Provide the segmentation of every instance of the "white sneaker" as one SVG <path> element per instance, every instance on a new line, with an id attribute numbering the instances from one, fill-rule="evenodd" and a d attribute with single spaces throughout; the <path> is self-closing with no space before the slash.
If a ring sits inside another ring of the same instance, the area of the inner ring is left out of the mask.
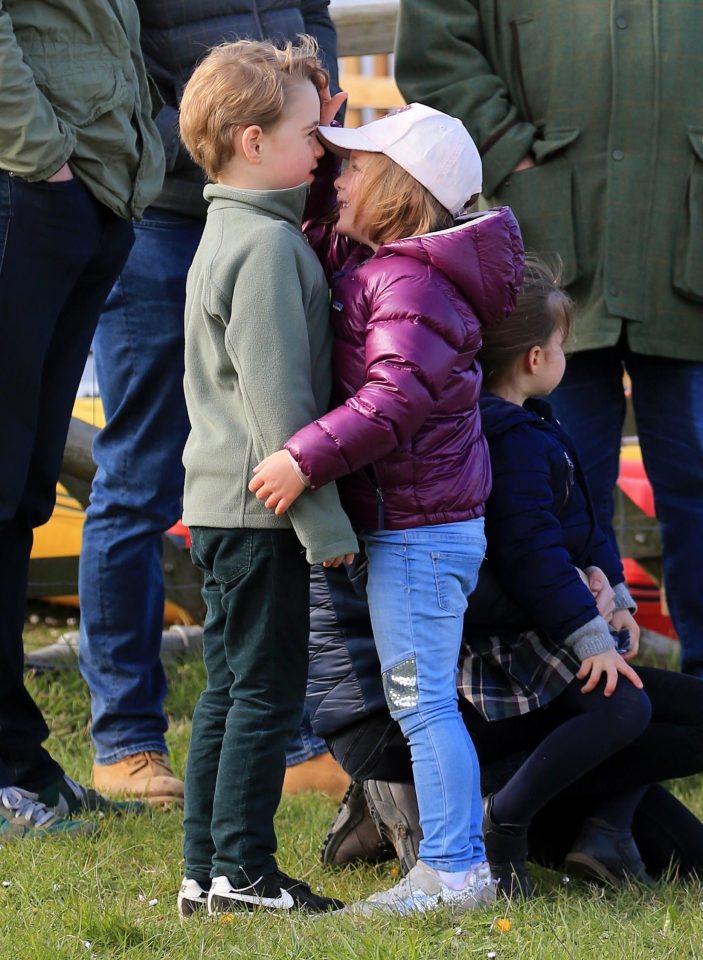
<path id="1" fill-rule="evenodd" d="M 442 883 L 436 870 L 418 859 L 416 866 L 398 884 L 388 890 L 375 893 L 365 900 L 350 905 L 344 912 L 360 915 L 369 915 L 381 911 L 397 913 L 403 915 L 415 912 L 423 913 L 445 907 L 456 913 L 463 913 L 492 903 L 496 900 L 495 884 L 491 877 L 489 865 L 486 861 L 471 868 L 465 886 L 457 890 Z"/>
<path id="2" fill-rule="evenodd" d="M 183 918 L 187 918 L 199 911 L 207 908 L 208 898 L 208 891 L 202 888 L 196 880 L 192 879 L 184 878 L 180 887 L 177 900 L 179 915 Z"/>

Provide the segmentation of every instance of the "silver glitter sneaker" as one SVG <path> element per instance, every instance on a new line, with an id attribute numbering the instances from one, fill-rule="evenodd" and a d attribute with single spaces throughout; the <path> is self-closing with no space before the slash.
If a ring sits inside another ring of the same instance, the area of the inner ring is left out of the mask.
<path id="1" fill-rule="evenodd" d="M 422 913 L 444 908 L 458 914 L 492 904 L 496 900 L 495 884 L 491 877 L 489 865 L 485 862 L 477 865 L 470 870 L 467 882 L 463 888 L 456 890 L 441 882 L 437 871 L 419 859 L 416 864 L 400 882 L 388 890 L 375 893 L 369 898 L 346 907 L 344 912 L 358 916 L 367 916 L 379 912 L 396 913 L 402 915 L 418 912 Z"/>

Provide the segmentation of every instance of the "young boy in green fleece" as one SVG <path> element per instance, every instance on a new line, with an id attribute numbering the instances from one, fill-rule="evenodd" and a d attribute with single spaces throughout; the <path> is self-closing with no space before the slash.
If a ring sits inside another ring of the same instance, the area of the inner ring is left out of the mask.
<path id="1" fill-rule="evenodd" d="M 209 679 L 195 709 L 185 782 L 185 876 L 177 902 L 184 917 L 206 905 L 209 913 L 250 909 L 325 911 L 342 906 L 277 870 L 273 819 L 281 797 L 287 742 L 300 724 L 305 696 L 309 623 L 309 563 L 349 563 L 358 544 L 333 486 L 304 493 L 285 517 L 277 517 L 247 489 L 254 465 L 279 448 L 294 431 L 328 408 L 331 386 L 331 334 L 328 324 L 328 290 L 322 268 L 301 232 L 303 210 L 315 167 L 323 151 L 316 136 L 322 102 L 328 123 L 339 105 L 340 95 L 332 99 L 312 40 L 280 50 L 268 43 L 241 41 L 214 48 L 195 71 L 184 92 L 180 118 L 182 141 L 213 182 L 204 189 L 209 208 L 203 236 L 188 277 L 185 319 L 185 392 L 191 428 L 184 454 L 186 473 L 183 517 L 191 529 L 193 562 L 204 572 L 205 621 L 203 650 Z"/>

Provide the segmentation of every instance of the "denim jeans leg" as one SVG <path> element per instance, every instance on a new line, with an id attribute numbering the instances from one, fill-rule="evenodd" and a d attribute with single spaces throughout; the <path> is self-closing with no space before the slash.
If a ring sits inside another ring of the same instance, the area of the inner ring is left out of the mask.
<path id="1" fill-rule="evenodd" d="M 622 431 L 625 413 L 625 397 L 623 387 L 623 359 L 619 347 L 580 352 L 569 357 L 562 382 L 548 398 L 555 414 L 574 443 L 590 492 L 597 520 L 616 550 L 618 550 L 613 524 L 614 501 L 613 494 L 617 482 Z"/>
<path id="2" fill-rule="evenodd" d="M 703 675 L 703 592 L 701 588 L 701 546 L 703 542 L 703 363 L 690 362 L 629 354 L 625 362 L 632 381 L 633 403 L 644 464 L 654 492 L 655 506 L 661 529 L 664 576 L 668 606 L 680 640 L 682 669 Z"/>
<path id="3" fill-rule="evenodd" d="M 291 530 L 222 530 L 193 527 L 192 557 L 206 575 L 205 597 L 208 607 L 204 639 L 208 683 L 199 700 L 194 715 L 185 784 L 185 848 L 187 876 L 199 877 L 210 855 L 212 876 L 226 875 L 235 884 L 250 882 L 276 869 L 276 841 L 273 823 L 283 784 L 286 746 L 302 718 L 307 673 L 309 622 L 309 568 L 299 541 Z"/>
<path id="4" fill-rule="evenodd" d="M 633 404 L 645 468 L 653 488 L 658 519 L 661 525 L 665 584 L 673 622 L 681 641 L 682 668 L 703 672 L 703 596 L 699 588 L 700 544 L 703 533 L 703 364 L 632 354 L 623 342 L 616 347 L 579 353 L 569 359 L 562 383 L 550 397 L 553 409 L 573 440 L 583 466 L 598 519 L 605 532 L 616 542 L 612 527 L 613 493 L 618 473 L 621 435 L 625 404 L 621 377 L 625 368 L 632 380 Z"/>
<path id="5" fill-rule="evenodd" d="M 183 392 L 183 319 L 186 275 L 202 232 L 202 222 L 149 207 L 142 222 L 135 225 L 135 246 L 101 314 L 94 342 L 97 377 L 107 422 L 95 440 L 93 452 L 97 467 L 83 533 L 80 572 L 81 627 L 80 665 L 92 696 L 92 732 L 98 763 L 111 763 L 144 750 L 166 750 L 164 704 L 166 681 L 160 658 L 164 603 L 161 536 L 180 516 L 183 481 L 182 452 L 189 427 Z"/>
<path id="6" fill-rule="evenodd" d="M 368 593 L 370 613 L 391 716 L 398 721 L 410 745 L 423 837 L 420 848 L 420 859 L 438 869 L 458 872 L 486 859 L 481 832 L 480 786 L 475 751 L 458 710 L 456 680 L 464 611 L 476 580 L 485 549 L 482 518 L 470 521 L 397 531 L 374 531 L 363 535 L 369 559 Z"/>
<path id="7" fill-rule="evenodd" d="M 324 740 L 315 734 L 312 727 L 309 713 L 306 706 L 300 726 L 291 739 L 286 749 L 286 765 L 290 766 L 298 764 L 328 752 L 328 748 Z"/>
<path id="8" fill-rule="evenodd" d="M 99 312 L 132 244 L 132 227 L 95 201 L 78 179 L 57 183 L 27 183 L 0 170 L 0 335 L 7 358 L 0 381 L 0 459 L 3 465 L 0 475 L 0 786 L 13 784 L 36 791 L 61 775 L 61 769 L 41 745 L 48 732 L 40 712 L 24 686 L 22 636 L 32 529 L 50 518 L 73 403 Z"/>

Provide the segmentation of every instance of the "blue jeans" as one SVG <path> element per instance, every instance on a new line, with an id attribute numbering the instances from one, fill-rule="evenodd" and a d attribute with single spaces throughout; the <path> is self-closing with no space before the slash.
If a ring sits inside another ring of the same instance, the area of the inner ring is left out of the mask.
<path id="1" fill-rule="evenodd" d="M 327 743 L 313 732 L 309 712 L 306 706 L 302 721 L 298 729 L 289 742 L 286 751 L 286 766 L 295 765 L 314 757 L 328 752 Z"/>
<path id="2" fill-rule="evenodd" d="M 182 387 L 183 375 L 185 278 L 202 233 L 203 222 L 149 207 L 142 222 L 135 225 L 134 250 L 112 290 L 99 322 L 94 341 L 95 365 L 107 423 L 94 442 L 93 454 L 97 467 L 84 528 L 79 581 L 81 608 L 80 666 L 92 696 L 92 732 L 98 763 L 111 763 L 143 750 L 166 750 L 164 735 L 167 725 L 163 710 L 166 683 L 160 657 L 164 605 L 161 536 L 180 517 L 184 475 L 181 457 L 189 426 Z"/>
<path id="3" fill-rule="evenodd" d="M 24 622 L 28 568 L 34 528 L 46 522 L 51 515 L 73 403 L 100 310 L 125 261 L 132 242 L 132 226 L 97 202 L 78 179 L 51 183 L 29 183 L 0 170 L 0 339 L 3 360 L 0 376 L 0 662 L 0 787 L 13 784 L 35 792 L 63 774 L 41 744 L 49 733 L 40 711 L 24 686 L 22 634 Z"/>
<path id="4" fill-rule="evenodd" d="M 622 386 L 623 366 L 631 377 L 633 405 L 645 469 L 653 488 L 657 515 L 661 525 L 664 575 L 668 605 L 681 643 L 681 668 L 703 676 L 703 593 L 700 574 L 703 537 L 703 363 L 636 355 L 629 350 L 624 340 L 613 348 L 576 353 L 569 359 L 563 381 L 550 398 L 555 413 L 572 437 L 584 469 L 600 524 L 613 540 L 613 492 L 617 478 L 625 403 Z"/>
<path id="5" fill-rule="evenodd" d="M 482 834 L 482 811 L 478 759 L 457 705 L 457 666 L 464 614 L 485 552 L 484 520 L 480 518 L 469 521 L 399 530 L 380 530 L 362 534 L 369 560 L 367 592 L 372 625 L 383 676 L 384 689 L 391 716 L 398 721 L 410 747 L 423 836 L 419 851 L 421 859 L 432 867 L 451 872 L 460 872 L 486 860 Z"/>

